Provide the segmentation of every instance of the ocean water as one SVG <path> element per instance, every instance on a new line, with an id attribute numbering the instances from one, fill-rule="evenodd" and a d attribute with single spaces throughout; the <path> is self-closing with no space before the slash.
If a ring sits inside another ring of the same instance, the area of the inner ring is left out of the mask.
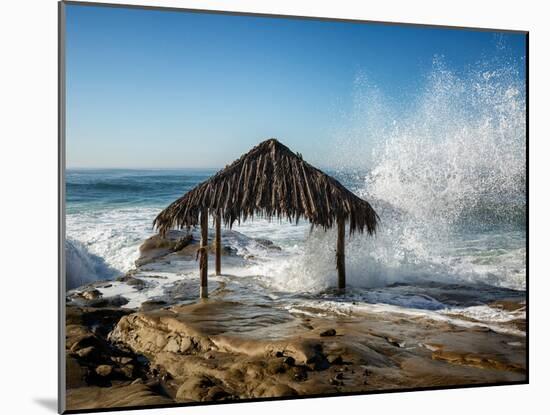
<path id="1" fill-rule="evenodd" d="M 523 298 L 526 285 L 526 183 L 525 102 L 523 81 L 504 65 L 485 65 L 460 76 L 448 71 L 440 60 L 436 60 L 423 88 L 409 107 L 395 114 L 381 92 L 362 75 L 356 82 L 356 105 L 345 126 L 335 133 L 332 159 L 334 166 L 326 170 L 351 190 L 371 203 L 382 219 L 376 236 L 357 235 L 347 238 L 346 264 L 349 289 L 346 296 L 337 296 L 331 289 L 336 283 L 335 254 L 336 231 L 311 230 L 308 223 L 271 222 L 258 218 L 234 227 L 241 235 L 233 239 L 240 251 L 252 258 L 237 266 L 230 265 L 223 270 L 236 276 L 235 289 L 280 302 L 281 307 L 304 312 L 313 304 L 331 313 L 349 311 L 348 307 L 395 307 L 408 312 L 466 317 L 463 322 L 474 320 L 496 323 L 524 316 L 525 309 L 512 315 L 486 306 L 488 302 L 505 298 Z M 140 243 L 153 234 L 152 221 L 161 209 L 216 172 L 211 169 L 182 169 L 173 170 L 69 169 L 66 174 L 67 214 L 67 258 L 68 290 L 95 280 L 114 278 L 133 268 Z M 182 278 L 198 278 L 197 264 L 192 263 L 181 269 L 154 269 L 169 275 L 170 284 Z M 281 251 L 258 251 L 252 238 L 267 238 L 281 247 Z"/>

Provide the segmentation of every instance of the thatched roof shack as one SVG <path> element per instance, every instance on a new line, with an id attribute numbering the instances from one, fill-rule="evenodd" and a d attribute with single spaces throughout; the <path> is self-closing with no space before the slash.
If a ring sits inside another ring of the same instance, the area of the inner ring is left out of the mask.
<path id="1" fill-rule="evenodd" d="M 376 231 L 379 218 L 370 204 L 345 188 L 340 182 L 304 161 L 301 155 L 293 153 L 290 149 L 275 139 L 270 139 L 261 143 L 234 162 L 172 203 L 156 217 L 153 224 L 162 234 L 173 228 L 189 228 L 207 223 L 208 211 L 216 220 L 217 229 L 221 222 L 230 227 L 236 222 L 244 221 L 256 215 L 267 218 L 287 219 L 296 223 L 302 218 L 308 220 L 312 225 L 328 229 L 338 223 L 339 229 L 339 239 L 343 245 L 345 221 L 349 222 L 349 233 L 357 232 L 372 234 Z M 339 273 L 343 272 L 343 263 L 338 265 Z"/>

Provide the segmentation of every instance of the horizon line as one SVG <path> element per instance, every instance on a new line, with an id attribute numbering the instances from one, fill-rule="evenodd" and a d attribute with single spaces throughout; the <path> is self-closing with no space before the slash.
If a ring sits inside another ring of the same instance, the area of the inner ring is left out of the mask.
<path id="1" fill-rule="evenodd" d="M 105 167 L 83 166 L 65 166 L 65 171 L 74 170 L 186 170 L 218 170 L 220 171 L 226 168 L 229 164 L 222 167 L 155 167 Z M 332 166 L 314 166 L 317 168 L 323 170 L 347 170 L 351 169 L 356 170 L 368 170 L 368 168 L 357 169 L 356 167 L 348 167 L 340 168 Z"/>

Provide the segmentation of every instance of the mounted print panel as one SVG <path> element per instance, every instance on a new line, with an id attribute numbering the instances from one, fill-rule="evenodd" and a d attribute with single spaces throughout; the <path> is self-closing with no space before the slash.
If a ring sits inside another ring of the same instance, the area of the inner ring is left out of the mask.
<path id="1" fill-rule="evenodd" d="M 60 413 L 189 405 L 527 383 L 527 32 L 100 4 L 60 2 L 60 334 Z"/>

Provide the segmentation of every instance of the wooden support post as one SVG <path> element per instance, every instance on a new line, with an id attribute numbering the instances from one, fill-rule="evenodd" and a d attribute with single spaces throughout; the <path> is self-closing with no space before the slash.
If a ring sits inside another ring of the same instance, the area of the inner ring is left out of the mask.
<path id="1" fill-rule="evenodd" d="M 338 226 L 337 235 L 336 259 L 336 263 L 338 274 L 338 289 L 345 289 L 346 284 L 345 269 L 345 218 L 339 217 L 337 220 L 337 228 Z"/>
<path id="2" fill-rule="evenodd" d="M 221 275 L 221 220 L 221 216 L 219 212 L 215 216 L 215 262 L 216 274 L 217 276 Z"/>
<path id="3" fill-rule="evenodd" d="M 201 230 L 200 253 L 200 298 L 208 298 L 208 283 L 207 279 L 208 271 L 208 209 L 204 208 L 201 212 L 200 222 Z"/>

